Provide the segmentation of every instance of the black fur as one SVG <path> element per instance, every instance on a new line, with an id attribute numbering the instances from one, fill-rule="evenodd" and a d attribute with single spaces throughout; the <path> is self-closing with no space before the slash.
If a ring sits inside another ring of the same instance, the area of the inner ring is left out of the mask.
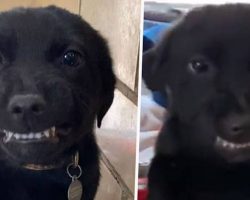
<path id="1" fill-rule="evenodd" d="M 56 7 L 51 6 L 44 8 L 26 9 L 20 8 L 0 13 L 0 127 L 1 131 L 0 146 L 0 198 L 8 200 L 66 200 L 68 187 L 71 181 L 66 172 L 66 168 L 69 163 L 74 152 L 79 151 L 80 157 L 80 164 L 84 172 L 80 178 L 83 185 L 83 200 L 93 200 L 99 183 L 99 152 L 94 133 L 95 119 L 100 127 L 102 119 L 112 103 L 114 94 L 115 78 L 112 68 L 112 62 L 106 42 L 90 25 L 78 16 Z M 42 142 L 25 144 L 16 142 L 3 143 L 3 129 L 19 133 L 26 133 L 42 131 L 54 126 L 59 130 L 59 142 Z M 45 171 L 31 171 L 23 168 L 22 166 L 30 163 L 44 165 L 59 165 L 56 169 Z M 16 105 L 26 106 L 31 101 L 29 97 L 34 98 L 40 105 L 34 108 L 33 113 L 20 111 Z M 77 58 L 75 64 L 68 64 L 64 59 L 66 54 L 73 49 Z"/>
<path id="2" fill-rule="evenodd" d="M 149 174 L 149 200 L 245 200 L 250 199 L 250 148 L 247 144 L 250 140 L 250 54 L 250 6 L 242 4 L 231 4 L 233 5 L 209 6 L 195 9 L 189 13 L 170 30 L 156 48 L 152 49 L 144 55 L 144 64 L 151 62 L 150 72 L 144 75 L 147 85 L 153 90 L 165 90 L 168 94 L 170 101 L 169 111 L 170 115 L 160 133 L 156 147 L 156 154 L 152 162 Z M 228 142 L 222 143 L 218 138 Z"/>

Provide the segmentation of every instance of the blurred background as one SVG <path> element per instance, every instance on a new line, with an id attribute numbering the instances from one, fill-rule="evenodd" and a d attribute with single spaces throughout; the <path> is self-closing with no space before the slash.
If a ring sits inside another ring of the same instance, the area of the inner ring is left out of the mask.
<path id="1" fill-rule="evenodd" d="M 164 120 L 166 118 L 168 109 L 168 98 L 165 91 L 149 91 L 143 81 L 143 74 L 147 72 L 148 66 L 146 62 L 142 67 L 141 105 L 140 110 L 140 124 L 139 167 L 138 200 L 145 200 L 147 193 L 147 175 L 151 160 L 154 155 L 154 148 L 155 142 Z M 154 47 L 160 41 L 162 37 L 171 27 L 175 21 L 182 17 L 185 13 L 189 12 L 192 8 L 210 4 L 240 3 L 250 3 L 250 0 L 144 0 L 144 8 L 143 31 L 143 53 L 144 53 Z"/>

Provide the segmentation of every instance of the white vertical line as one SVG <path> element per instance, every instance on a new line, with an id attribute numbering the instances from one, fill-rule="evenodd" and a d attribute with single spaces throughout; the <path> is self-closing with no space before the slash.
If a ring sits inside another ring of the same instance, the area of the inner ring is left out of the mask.
<path id="1" fill-rule="evenodd" d="M 137 200 L 138 198 L 138 187 L 139 161 L 139 142 L 140 136 L 139 138 L 140 130 L 140 120 L 141 96 L 141 91 L 142 73 L 142 56 L 143 38 L 143 28 L 144 10 L 144 1 L 142 0 L 138 0 L 141 1 L 141 5 L 140 22 L 140 45 L 139 50 L 140 48 L 139 55 L 139 60 L 138 79 L 138 95 L 137 120 L 137 127 L 136 146 L 136 153 L 135 172 L 135 191 L 134 200 Z"/>

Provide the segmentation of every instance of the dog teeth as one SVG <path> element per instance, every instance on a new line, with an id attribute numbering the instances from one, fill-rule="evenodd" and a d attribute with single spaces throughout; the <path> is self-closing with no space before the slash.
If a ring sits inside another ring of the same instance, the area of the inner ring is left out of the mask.
<path id="1" fill-rule="evenodd" d="M 50 137 L 50 133 L 49 130 L 46 130 L 44 133 L 45 137 L 49 138 Z"/>
<path id="2" fill-rule="evenodd" d="M 23 134 L 19 136 L 21 137 L 19 138 L 23 139 L 27 139 L 28 137 L 28 135 Z"/>
<path id="3" fill-rule="evenodd" d="M 42 134 L 40 133 L 36 133 L 34 137 L 35 138 L 40 139 L 42 136 Z"/>
<path id="4" fill-rule="evenodd" d="M 56 131 L 55 133 L 56 130 L 55 127 L 51 127 L 53 128 L 49 129 L 49 134 L 53 137 L 57 136 L 56 135 Z"/>
<path id="5" fill-rule="evenodd" d="M 15 133 L 5 130 L 2 131 L 5 133 L 5 136 L 3 140 L 6 143 L 10 141 L 10 140 L 14 138 L 16 140 L 27 140 L 25 141 L 32 140 L 39 140 L 43 138 L 51 138 L 56 137 L 55 131 L 55 127 L 53 127 L 51 128 L 41 132 L 33 133 L 32 132 L 27 134 L 23 133 Z"/>
<path id="6" fill-rule="evenodd" d="M 21 138 L 19 134 L 14 134 L 14 138 L 16 139 L 20 139 Z"/>
<path id="7" fill-rule="evenodd" d="M 29 133 L 27 138 L 29 139 L 33 139 L 35 134 L 34 133 L 30 133 L 30 135 Z"/>
<path id="8" fill-rule="evenodd" d="M 6 134 L 3 140 L 4 140 L 5 144 L 6 143 L 8 142 L 12 139 L 13 133 L 5 130 L 4 133 Z"/>
<path id="9" fill-rule="evenodd" d="M 241 144 L 237 143 L 233 143 L 225 140 L 219 137 L 217 137 L 216 142 L 217 144 L 224 147 L 225 148 L 232 149 L 230 150 L 241 149 L 250 147 L 250 142 L 248 143 L 243 143 Z"/>

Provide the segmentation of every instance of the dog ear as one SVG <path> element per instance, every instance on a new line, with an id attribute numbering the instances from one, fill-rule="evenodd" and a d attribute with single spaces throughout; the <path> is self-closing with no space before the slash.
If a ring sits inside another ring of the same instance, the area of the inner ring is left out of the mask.
<path id="1" fill-rule="evenodd" d="M 155 47 L 152 48 L 148 50 L 143 54 L 142 63 L 142 77 L 144 80 L 148 88 L 152 90 L 156 90 L 158 88 L 156 87 L 155 86 L 155 82 L 156 84 L 157 80 L 155 80 L 154 75 L 151 73 L 154 72 L 156 67 L 155 65 L 157 61 L 157 51 Z"/>
<path id="2" fill-rule="evenodd" d="M 97 115 L 97 125 L 99 129 L 101 126 L 101 124 L 102 120 L 106 113 L 109 109 L 113 101 L 114 93 L 111 93 L 110 91 L 110 93 L 105 96 L 107 97 L 104 97 L 102 104 L 100 107 L 100 108 Z"/>
<path id="3" fill-rule="evenodd" d="M 164 86 L 166 81 L 166 67 L 164 67 L 168 61 L 169 60 L 169 56 L 171 41 L 172 34 L 174 29 L 172 28 L 168 30 L 160 42 L 154 47 L 150 49 L 143 54 L 142 71 L 142 76 L 148 88 L 152 90 L 164 90 Z"/>
<path id="4" fill-rule="evenodd" d="M 100 128 L 102 120 L 106 113 L 109 109 L 113 101 L 116 79 L 112 69 L 112 60 L 107 46 L 105 42 L 103 40 L 103 44 L 102 48 L 99 48 L 99 52 L 98 55 L 100 56 L 99 65 L 101 75 L 102 79 L 102 87 L 100 103 L 99 108 L 97 115 L 97 124 L 98 128 Z"/>

